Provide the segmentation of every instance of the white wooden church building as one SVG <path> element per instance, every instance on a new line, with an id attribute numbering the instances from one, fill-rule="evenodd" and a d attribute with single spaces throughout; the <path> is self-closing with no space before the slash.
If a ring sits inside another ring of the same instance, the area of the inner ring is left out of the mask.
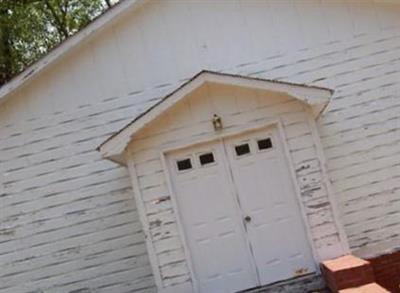
<path id="1" fill-rule="evenodd" d="M 349 254 L 368 259 L 396 252 L 400 247 L 400 2 L 392 0 L 124 0 L 0 89 L 0 293 L 56 293 L 145 292 L 175 293 L 234 292 L 270 284 L 288 284 L 295 279 L 322 284 L 320 262 Z M 307 292 L 290 288 L 284 292 Z"/>

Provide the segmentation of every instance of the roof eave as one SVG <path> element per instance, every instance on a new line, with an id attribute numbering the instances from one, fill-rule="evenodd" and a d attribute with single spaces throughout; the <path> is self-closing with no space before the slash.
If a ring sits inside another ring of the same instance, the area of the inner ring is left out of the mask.
<path id="1" fill-rule="evenodd" d="M 98 148 L 103 157 L 118 163 L 125 165 L 125 159 L 123 153 L 137 131 L 141 129 L 147 125 L 157 117 L 174 105 L 179 100 L 206 82 L 219 83 L 229 85 L 248 87 L 276 92 L 282 92 L 300 100 L 310 106 L 312 115 L 316 119 L 321 114 L 328 104 L 333 93 L 330 89 L 268 80 L 243 76 L 222 73 L 207 71 L 202 71 L 156 104 L 147 111 L 133 120 L 132 122 L 105 141 Z"/>
<path id="2" fill-rule="evenodd" d="M 50 65 L 57 61 L 68 52 L 82 43 L 85 39 L 101 30 L 107 25 L 113 22 L 122 14 L 127 12 L 128 10 L 135 9 L 142 5 L 142 4 L 148 0 L 126 0 L 120 2 L 92 22 L 84 28 L 64 41 L 59 45 L 54 48 L 47 54 L 41 58 L 0 88 L 0 104 L 7 100 L 8 97 L 16 90 L 20 88 L 36 77 L 41 72 Z"/>

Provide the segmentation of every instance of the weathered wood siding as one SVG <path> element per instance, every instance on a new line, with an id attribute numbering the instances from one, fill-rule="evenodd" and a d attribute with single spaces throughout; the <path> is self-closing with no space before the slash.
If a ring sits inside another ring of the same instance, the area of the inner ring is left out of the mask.
<path id="1" fill-rule="evenodd" d="M 151 2 L 90 39 L 15 94 L 0 108 L 0 292 L 67 292 L 85 288 L 108 292 L 124 292 L 138 288 L 152 288 L 153 283 L 127 171 L 101 159 L 94 149 L 104 139 L 176 86 L 202 69 L 222 70 L 226 72 L 326 86 L 336 90 L 332 103 L 318 124 L 328 162 L 329 175 L 340 203 L 343 223 L 352 249 L 362 254 L 378 254 L 383 250 L 400 246 L 399 153 L 399 133 L 400 17 L 400 6 L 386 1 L 272 1 L 233 0 L 229 1 L 161 1 Z"/>
<path id="2" fill-rule="evenodd" d="M 1 132 L 0 163 L 1 168 L 0 217 L 0 292 L 88 292 L 154 292 L 154 283 L 136 207 L 133 199 L 129 175 L 126 169 L 104 160 L 95 150 L 96 145 L 110 133 L 106 125 L 111 125 L 123 116 L 124 109 L 113 109 L 112 103 L 105 103 L 96 107 L 83 108 L 73 113 L 65 113 L 3 128 Z"/>
<path id="3" fill-rule="evenodd" d="M 287 146 L 289 150 L 296 176 L 295 186 L 300 190 L 301 200 L 299 204 L 304 209 L 306 220 L 304 224 L 309 230 L 311 238 L 310 246 L 314 245 L 316 260 L 328 259 L 343 254 L 338 229 L 335 223 L 314 138 L 316 134 L 313 119 L 307 106 L 292 97 L 264 91 L 244 88 L 209 84 L 196 90 L 145 128 L 135 135 L 128 149 L 129 164 L 133 164 L 138 181 L 140 195 L 137 195 L 138 200 L 143 202 L 145 217 L 149 228 L 148 237 L 152 239 L 151 248 L 156 256 L 156 265 L 159 269 L 163 288 L 190 281 L 182 240 L 185 236 L 180 234 L 177 225 L 177 216 L 169 199 L 157 204 L 156 199 L 173 196 L 169 193 L 167 173 L 162 163 L 160 153 L 171 145 L 180 146 L 208 139 L 214 135 L 211 119 L 216 112 L 222 117 L 224 128 L 232 132 L 243 129 L 243 125 L 267 124 L 275 120 L 281 121 Z"/>

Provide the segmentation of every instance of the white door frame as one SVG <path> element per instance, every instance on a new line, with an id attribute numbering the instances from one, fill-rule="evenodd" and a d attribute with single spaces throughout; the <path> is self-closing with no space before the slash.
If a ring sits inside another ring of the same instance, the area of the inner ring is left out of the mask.
<path id="1" fill-rule="evenodd" d="M 160 151 L 160 156 L 166 177 L 167 185 L 176 219 L 179 233 L 182 234 L 180 238 L 182 242 L 186 260 L 192 281 L 194 292 L 199 292 L 199 285 L 194 272 L 193 265 L 193 259 L 191 255 L 189 247 L 186 240 L 186 234 L 184 230 L 175 192 L 172 183 L 172 177 L 168 167 L 167 158 L 168 153 L 174 151 L 195 146 L 199 144 L 207 143 L 215 141 L 222 141 L 226 138 L 272 127 L 276 127 L 279 139 L 281 140 L 283 148 L 283 154 L 286 160 L 285 163 L 289 169 L 291 176 L 291 181 L 296 195 L 297 201 L 305 228 L 307 240 L 310 246 L 316 269 L 316 272 L 319 273 L 319 257 L 314 243 L 312 239 L 311 231 L 301 196 L 301 192 L 297 180 L 294 165 L 291 158 L 284 131 L 283 125 L 280 119 L 275 119 L 268 122 L 256 123 L 250 126 L 220 133 L 212 133 L 203 138 L 195 140 L 167 146 Z"/>

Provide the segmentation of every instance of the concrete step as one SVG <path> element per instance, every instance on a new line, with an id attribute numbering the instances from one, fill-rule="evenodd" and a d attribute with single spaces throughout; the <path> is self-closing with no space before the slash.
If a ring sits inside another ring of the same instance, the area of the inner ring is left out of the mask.
<path id="1" fill-rule="evenodd" d="M 326 287 L 325 283 L 321 275 L 315 274 L 310 274 L 303 276 L 294 278 L 259 287 L 238 292 L 236 293 L 328 293 L 329 291 Z"/>

